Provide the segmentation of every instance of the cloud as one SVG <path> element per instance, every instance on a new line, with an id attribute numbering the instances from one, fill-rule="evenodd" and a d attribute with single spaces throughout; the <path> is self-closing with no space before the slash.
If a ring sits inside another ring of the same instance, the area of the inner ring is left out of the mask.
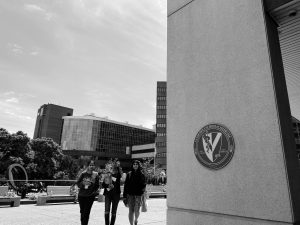
<path id="1" fill-rule="evenodd" d="M 20 102 L 18 101 L 20 100 L 14 97 L 4 100 L 7 102 L 16 103 Z"/>
<path id="2" fill-rule="evenodd" d="M 40 12 L 44 12 L 45 10 L 40 7 L 40 6 L 32 4 L 25 4 L 24 6 L 25 10 L 32 12 L 39 11 Z"/>
<path id="3" fill-rule="evenodd" d="M 31 48 L 29 52 L 29 53 L 31 56 L 35 56 L 40 54 L 41 48 L 36 46 L 35 46 Z"/>
<path id="4" fill-rule="evenodd" d="M 15 55 L 19 55 L 28 54 L 34 56 L 38 55 L 40 52 L 40 48 L 37 47 L 27 48 L 27 50 L 22 46 L 20 44 L 14 43 L 8 43 L 7 46 L 8 50 L 14 54 Z"/>
<path id="5" fill-rule="evenodd" d="M 25 10 L 32 13 L 39 13 L 43 15 L 46 20 L 50 21 L 54 16 L 54 14 L 50 12 L 47 11 L 41 7 L 37 5 L 33 4 L 25 4 L 24 7 Z"/>
<path id="6" fill-rule="evenodd" d="M 9 91 L 7 92 L 2 93 L 4 94 L 0 94 L 0 96 L 3 95 L 1 96 L 6 96 L 15 94 L 15 92 L 13 91 Z"/>
<path id="7" fill-rule="evenodd" d="M 35 119 L 33 118 L 32 117 L 20 114 L 18 114 L 14 112 L 8 110 L 7 109 L 4 113 L 10 116 L 10 117 L 22 120 L 28 120 L 32 121 Z"/>
<path id="8" fill-rule="evenodd" d="M 0 14 L 0 24 L 4 28 L 0 39 L 2 46 L 6 46 L 6 51 L 0 51 L 0 75 L 8 78 L 2 84 L 0 93 L 0 121 L 4 121 L 9 117 L 10 123 L 17 127 L 27 123 L 26 116 L 35 117 L 37 109 L 40 105 L 49 102 L 56 103 L 74 108 L 75 112 L 83 115 L 89 112 L 94 112 L 101 116 L 107 116 L 118 121 L 128 121 L 133 124 L 142 124 L 150 128 L 155 119 L 155 86 L 157 80 L 164 80 L 166 73 L 166 0 L 103 0 L 62 0 L 40 1 L 36 0 L 26 1 L 5 1 L 0 2 L 0 6 L 4 5 Z M 70 79 L 73 87 L 65 91 L 66 86 L 70 86 Z M 34 131 L 34 123 L 32 123 L 28 129 Z M 36 93 L 36 97 L 29 94 L 23 92 Z M 3 113 L 7 117 L 1 117 Z M 24 74 L 22 78 L 19 74 Z"/>
<path id="9" fill-rule="evenodd" d="M 13 91 L 8 91 L 0 94 L 0 118 L 1 124 L 0 126 L 10 131 L 11 132 L 15 132 L 19 130 L 25 131 L 25 133 L 29 133 L 32 137 L 34 126 L 35 119 L 31 116 L 36 114 L 30 107 L 30 103 L 27 101 L 34 97 L 33 95 L 24 93 L 24 94 L 20 93 L 16 93 Z"/>
<path id="10" fill-rule="evenodd" d="M 143 126 L 147 128 L 151 129 L 155 128 L 153 127 L 156 123 L 155 120 L 145 119 L 141 121 L 143 121 Z"/>
<path id="11" fill-rule="evenodd" d="M 15 43 L 8 43 L 7 46 L 8 44 L 8 48 L 13 54 L 17 55 L 19 55 L 23 54 L 24 50 L 23 47 Z"/>
<path id="12" fill-rule="evenodd" d="M 32 94 L 28 93 L 24 93 L 24 92 L 17 93 L 13 91 L 6 91 L 8 92 L 0 93 L 0 100 L 3 99 L 1 100 L 5 99 L 6 102 L 14 102 L 18 101 L 19 103 L 19 100 L 24 100 L 32 98 L 35 98 L 36 96 Z M 10 97 L 8 100 L 7 97 Z"/>
<path id="13" fill-rule="evenodd" d="M 39 52 L 38 51 L 34 51 L 30 53 L 30 55 L 35 56 L 39 54 Z"/>
<path id="14" fill-rule="evenodd" d="M 98 89 L 93 89 L 86 91 L 85 95 L 86 94 L 89 97 L 94 99 L 98 101 L 107 101 L 104 99 L 108 99 L 110 96 L 109 92 L 104 92 Z"/>
<path id="15" fill-rule="evenodd" d="M 120 121 L 127 121 L 131 124 L 137 125 L 141 124 L 146 127 L 152 129 L 152 125 L 155 124 L 155 99 L 149 101 L 147 96 L 148 95 L 144 94 L 145 86 L 141 87 L 138 85 L 131 84 L 134 86 L 121 84 L 117 83 L 113 85 L 98 86 L 98 89 L 92 88 L 85 92 L 87 107 L 87 112 L 93 112 L 102 117 L 107 116 L 113 120 Z M 139 89 L 143 89 L 139 93 L 135 92 Z"/>
<path id="16" fill-rule="evenodd" d="M 20 92 L 13 90 L 7 90 L 9 91 L 0 92 L 0 119 L 1 123 L 0 126 L 6 129 L 10 132 L 15 132 L 21 130 L 28 134 L 32 138 L 34 129 L 35 122 L 36 108 L 32 107 L 33 101 L 36 97 L 32 94 L 24 92 Z"/>

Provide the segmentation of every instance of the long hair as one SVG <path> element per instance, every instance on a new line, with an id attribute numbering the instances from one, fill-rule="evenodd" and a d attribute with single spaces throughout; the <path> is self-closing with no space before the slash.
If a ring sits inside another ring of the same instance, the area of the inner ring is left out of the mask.
<path id="1" fill-rule="evenodd" d="M 131 171 L 135 171 L 133 168 L 133 164 L 138 164 L 138 168 L 136 172 L 138 173 L 142 173 L 142 169 L 141 162 L 138 160 L 134 160 L 132 163 L 131 167 Z"/>
<path id="2" fill-rule="evenodd" d="M 92 162 L 95 164 L 95 160 L 93 159 L 91 159 L 87 161 L 86 164 L 87 168 Z"/>

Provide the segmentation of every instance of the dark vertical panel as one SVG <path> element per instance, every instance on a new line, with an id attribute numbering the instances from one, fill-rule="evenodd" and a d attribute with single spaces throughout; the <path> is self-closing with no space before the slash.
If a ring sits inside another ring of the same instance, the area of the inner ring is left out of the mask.
<path id="1" fill-rule="evenodd" d="M 295 146 L 295 142 L 292 130 L 292 120 L 285 78 L 278 35 L 277 26 L 268 14 L 265 14 L 265 19 L 270 59 L 271 67 L 273 78 L 273 82 L 276 102 L 277 102 L 278 119 L 281 130 L 282 144 L 284 149 L 284 153 L 286 165 L 287 176 L 289 184 L 290 190 L 290 195 L 292 203 L 293 213 L 295 225 L 296 224 L 300 223 L 300 174 L 299 165 L 297 159 Z"/>

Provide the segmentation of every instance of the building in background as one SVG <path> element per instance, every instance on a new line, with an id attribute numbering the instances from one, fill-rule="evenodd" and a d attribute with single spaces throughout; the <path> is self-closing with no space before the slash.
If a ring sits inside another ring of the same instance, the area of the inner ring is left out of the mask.
<path id="1" fill-rule="evenodd" d="M 162 168 L 166 169 L 166 163 L 167 141 L 167 82 L 165 81 L 158 81 L 157 83 L 156 114 L 156 141 L 155 139 L 156 147 L 156 151 L 155 164 Z"/>
<path id="2" fill-rule="evenodd" d="M 73 114 L 73 109 L 57 105 L 51 104 L 43 104 L 38 110 L 34 134 L 34 138 L 39 138 L 43 137 L 52 138 L 56 143 L 60 144 L 61 137 L 63 124 L 63 120 L 62 117 L 67 116 L 72 116 Z"/>
<path id="3" fill-rule="evenodd" d="M 97 165 L 100 166 L 104 166 L 107 161 L 112 158 L 118 158 L 121 162 L 123 168 L 129 168 L 131 165 L 132 146 L 139 145 L 151 144 L 155 143 L 155 133 L 153 130 L 139 126 L 131 125 L 127 123 L 123 123 L 91 115 L 87 115 L 85 116 L 69 116 L 63 117 L 64 120 L 61 144 L 64 153 L 72 156 L 78 159 L 87 156 L 93 156 Z"/>
<path id="4" fill-rule="evenodd" d="M 155 156 L 155 143 L 151 143 L 153 144 L 137 145 L 132 146 L 131 155 L 132 155 L 132 159 L 143 160 L 141 159 L 148 158 L 153 159 Z"/>

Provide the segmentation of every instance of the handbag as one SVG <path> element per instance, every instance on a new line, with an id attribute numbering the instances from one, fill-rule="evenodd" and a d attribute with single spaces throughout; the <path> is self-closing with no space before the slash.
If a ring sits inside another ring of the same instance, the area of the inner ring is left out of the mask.
<path id="1" fill-rule="evenodd" d="M 147 212 L 148 208 L 147 197 L 147 193 L 146 192 L 142 195 L 142 199 L 141 212 Z"/>
<path id="2" fill-rule="evenodd" d="M 101 194 L 99 194 L 98 197 L 98 202 L 105 202 L 105 196 Z"/>

